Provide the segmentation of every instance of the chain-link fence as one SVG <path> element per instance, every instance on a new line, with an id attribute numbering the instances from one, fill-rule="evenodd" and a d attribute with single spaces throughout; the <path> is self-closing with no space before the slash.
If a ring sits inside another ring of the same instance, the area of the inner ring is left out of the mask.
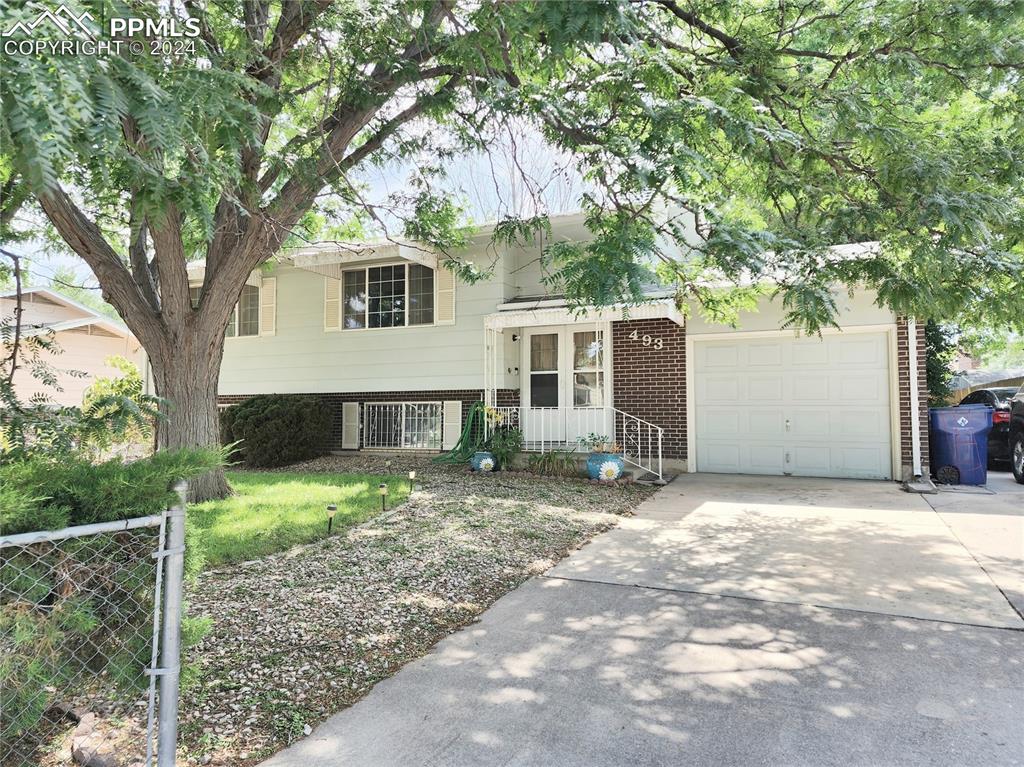
<path id="1" fill-rule="evenodd" d="M 154 765 L 159 744 L 168 744 L 159 755 L 159 766 L 174 765 L 184 518 L 184 505 L 159 515 L 0 538 L 0 764 L 4 767 L 78 765 Z"/>

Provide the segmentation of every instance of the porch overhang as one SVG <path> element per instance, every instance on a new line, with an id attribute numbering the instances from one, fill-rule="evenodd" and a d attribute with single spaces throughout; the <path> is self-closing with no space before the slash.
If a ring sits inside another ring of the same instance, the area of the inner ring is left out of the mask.
<path id="1" fill-rule="evenodd" d="M 435 270 L 438 268 L 438 255 L 415 243 L 394 241 L 382 241 L 374 243 L 323 243 L 290 251 L 287 254 L 294 267 L 335 279 L 341 279 L 343 271 L 355 265 L 376 263 L 401 260 L 417 263 Z"/>
<path id="2" fill-rule="evenodd" d="M 516 328 L 567 324 L 661 318 L 668 319 L 682 327 L 686 321 L 673 299 L 658 299 L 635 305 L 616 305 L 608 307 L 589 307 L 576 310 L 565 305 L 557 306 L 547 306 L 525 309 L 507 305 L 484 318 L 485 329 L 500 332 L 507 328 Z"/>

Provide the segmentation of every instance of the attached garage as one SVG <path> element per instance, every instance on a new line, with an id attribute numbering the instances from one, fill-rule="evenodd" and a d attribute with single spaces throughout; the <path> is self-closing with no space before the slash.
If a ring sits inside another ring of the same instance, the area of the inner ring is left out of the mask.
<path id="1" fill-rule="evenodd" d="M 821 337 L 796 337 L 792 332 L 726 333 L 688 337 L 691 374 L 688 380 L 688 444 L 692 470 L 708 472 L 880 479 L 892 479 L 898 460 L 898 424 L 894 417 L 893 403 L 898 400 L 895 373 L 895 328 L 874 327 L 825 334 Z"/>

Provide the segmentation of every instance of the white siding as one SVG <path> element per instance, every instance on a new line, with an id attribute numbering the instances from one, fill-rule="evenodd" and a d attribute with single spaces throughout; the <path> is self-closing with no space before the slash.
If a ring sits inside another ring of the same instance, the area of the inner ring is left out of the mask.
<path id="1" fill-rule="evenodd" d="M 505 299 L 500 267 L 491 278 L 474 284 L 458 283 L 456 290 L 458 304 L 454 324 L 414 327 L 324 332 L 324 277 L 304 270 L 284 266 L 273 273 L 277 280 L 277 327 L 275 336 L 226 338 L 219 390 L 221 394 L 328 392 L 417 391 L 437 389 L 482 389 L 484 351 L 483 318 Z M 490 268 L 490 261 L 481 259 L 480 268 Z"/>
<path id="2" fill-rule="evenodd" d="M 779 330 L 783 326 L 785 313 L 781 305 L 781 300 L 771 301 L 766 298 L 760 301 L 758 311 L 741 313 L 738 327 L 710 323 L 702 318 L 696 306 L 691 303 L 687 324 L 687 335 L 721 333 Z M 856 326 L 890 324 L 895 323 L 895 316 L 890 309 L 878 307 L 875 303 L 876 294 L 871 291 L 858 291 L 851 299 L 843 288 L 837 291 L 837 304 L 839 308 L 839 326 Z"/>

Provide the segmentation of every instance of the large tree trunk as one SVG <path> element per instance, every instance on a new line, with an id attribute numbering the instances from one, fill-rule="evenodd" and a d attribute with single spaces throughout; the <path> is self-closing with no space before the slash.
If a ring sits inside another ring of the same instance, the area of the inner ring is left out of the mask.
<path id="1" fill-rule="evenodd" d="M 150 355 L 157 395 L 168 402 L 163 409 L 166 417 L 157 424 L 157 449 L 170 449 L 186 447 L 220 446 L 220 437 L 217 402 L 217 388 L 223 348 L 223 330 L 212 330 L 190 323 L 176 336 L 176 343 L 168 343 Z M 218 470 L 189 481 L 189 500 L 195 502 L 226 497 L 231 491 L 223 471 Z"/>

